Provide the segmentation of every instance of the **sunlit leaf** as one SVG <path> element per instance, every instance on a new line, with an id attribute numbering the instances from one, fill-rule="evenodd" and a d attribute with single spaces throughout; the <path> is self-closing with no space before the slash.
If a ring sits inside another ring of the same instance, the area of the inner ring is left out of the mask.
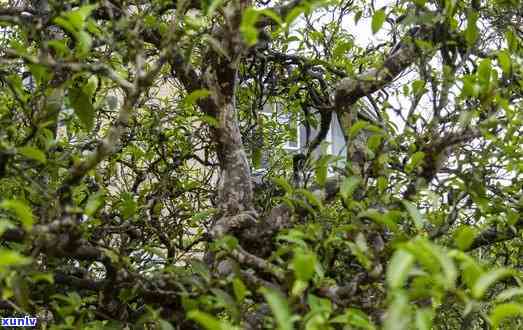
<path id="1" fill-rule="evenodd" d="M 414 264 L 415 259 L 413 255 L 405 251 L 400 249 L 395 252 L 387 268 L 387 272 L 386 277 L 389 287 L 394 288 L 399 288 L 403 286 L 405 282 L 409 275 L 409 272 Z"/>
<path id="2" fill-rule="evenodd" d="M 22 155 L 26 157 L 34 160 L 41 163 L 45 164 L 47 160 L 45 153 L 39 149 L 34 147 L 26 146 L 17 149 L 17 152 Z"/>
<path id="3" fill-rule="evenodd" d="M 27 257 L 22 255 L 16 251 L 10 250 L 4 248 L 0 248 L 0 267 L 11 266 L 20 266 L 29 264 L 31 261 L 31 259 Z"/>
<path id="4" fill-rule="evenodd" d="M 311 279 L 315 273 L 316 259 L 316 255 L 308 251 L 303 251 L 300 249 L 295 249 L 294 256 L 292 261 L 292 265 L 294 272 L 296 278 L 303 281 L 307 281 Z"/>
<path id="5" fill-rule="evenodd" d="M 514 275 L 514 271 L 510 269 L 504 268 L 498 268 L 500 269 L 495 269 L 483 274 L 479 276 L 477 280 L 472 288 L 472 296 L 478 299 L 482 297 L 486 293 L 487 289 L 495 283 L 503 279 L 504 278 L 509 277 Z"/>
<path id="6" fill-rule="evenodd" d="M 498 329 L 504 319 L 508 318 L 517 317 L 523 317 L 523 304 L 511 303 L 503 304 L 497 306 L 492 310 L 490 314 L 490 318 L 492 325 L 494 329 Z"/>
<path id="7" fill-rule="evenodd" d="M 419 231 L 423 230 L 423 229 L 427 222 L 425 218 L 419 211 L 417 207 L 410 202 L 406 200 L 403 200 L 402 202 L 410 216 L 417 230 Z"/>
<path id="8" fill-rule="evenodd" d="M 25 230 L 31 230 L 34 222 L 34 218 L 33 213 L 30 207 L 24 201 L 20 200 L 4 200 L 0 203 L 0 207 L 11 211 L 15 213 Z"/>
<path id="9" fill-rule="evenodd" d="M 379 9 L 381 10 L 376 11 L 372 17 L 371 25 L 372 33 L 374 34 L 378 32 L 380 30 L 384 23 L 386 18 L 386 14 L 384 9 Z"/>
<path id="10" fill-rule="evenodd" d="M 293 330 L 293 318 L 288 304 L 285 298 L 277 291 L 266 288 L 259 289 L 265 298 L 276 320 L 278 326 L 277 330 Z"/>

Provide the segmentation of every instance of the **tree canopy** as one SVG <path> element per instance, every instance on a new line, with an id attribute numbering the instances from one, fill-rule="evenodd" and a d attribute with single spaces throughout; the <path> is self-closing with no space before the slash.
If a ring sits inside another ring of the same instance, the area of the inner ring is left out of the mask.
<path id="1" fill-rule="evenodd" d="M 375 1 L 345 0 L 204 0 L 0 0 L 0 316 L 37 316 L 39 325 L 51 329 L 474 329 L 523 328 L 522 242 L 523 172 L 523 4 L 518 0 L 433 0 Z M 342 154 L 326 154 L 328 129 L 333 119 L 339 122 L 346 142 Z M 295 153 L 284 148 L 285 142 L 295 138 L 296 126 L 305 127 L 307 143 Z M 261 115 L 269 107 L 272 115 Z"/>

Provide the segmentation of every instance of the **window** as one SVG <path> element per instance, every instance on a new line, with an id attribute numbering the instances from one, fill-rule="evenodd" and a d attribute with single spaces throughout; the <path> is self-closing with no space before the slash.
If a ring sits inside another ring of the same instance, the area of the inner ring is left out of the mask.
<path id="1" fill-rule="evenodd" d="M 289 135 L 283 146 L 284 149 L 293 151 L 301 149 L 300 140 L 300 126 L 298 120 L 294 117 L 289 114 L 283 113 L 279 113 L 274 111 L 277 106 L 275 105 L 272 106 L 266 105 L 261 113 L 264 116 L 268 118 L 274 118 L 279 125 L 284 126 L 288 129 Z"/>

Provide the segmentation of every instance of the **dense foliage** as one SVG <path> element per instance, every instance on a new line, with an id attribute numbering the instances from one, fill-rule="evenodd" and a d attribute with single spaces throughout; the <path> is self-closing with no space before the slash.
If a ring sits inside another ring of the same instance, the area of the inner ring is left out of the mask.
<path id="1" fill-rule="evenodd" d="M 51 329 L 432 329 L 523 329 L 522 238 L 523 172 L 523 4 L 518 0 L 416 0 L 408 1 L 312 0 L 308 1 L 188 0 L 0 0 L 0 317 L 36 315 L 40 327 Z M 339 121 L 347 142 L 344 153 L 326 154 L 328 129 L 333 117 Z M 301 151 L 291 153 L 284 148 L 285 142 L 296 138 L 296 124 L 305 127 L 308 141 Z M 260 114 L 273 106 L 273 115 Z"/>

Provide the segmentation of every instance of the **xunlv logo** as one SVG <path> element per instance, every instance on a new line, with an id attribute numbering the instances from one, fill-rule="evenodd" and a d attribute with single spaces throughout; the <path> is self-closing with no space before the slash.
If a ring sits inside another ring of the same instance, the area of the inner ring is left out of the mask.
<path id="1" fill-rule="evenodd" d="M 22 318 L 20 318 L 10 317 L 1 319 L 1 323 L 2 327 L 10 326 L 11 327 L 27 326 L 32 327 L 36 326 L 37 320 L 37 318 L 35 318 L 26 316 Z"/>

